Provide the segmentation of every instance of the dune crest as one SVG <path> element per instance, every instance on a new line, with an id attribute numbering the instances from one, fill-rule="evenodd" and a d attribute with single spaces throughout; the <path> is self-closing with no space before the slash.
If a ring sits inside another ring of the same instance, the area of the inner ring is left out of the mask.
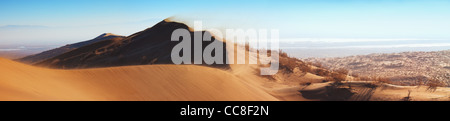
<path id="1" fill-rule="evenodd" d="M 170 101 L 180 100 L 193 101 L 226 101 L 241 100 L 246 101 L 259 100 L 279 100 L 259 88 L 250 86 L 243 80 L 237 77 L 230 72 L 214 68 L 194 65 L 153 65 L 129 66 L 91 69 L 69 70 L 63 70 L 49 69 L 31 66 L 5 59 L 0 59 L 0 73 L 8 76 L 0 76 L 0 100 L 87 100 L 91 101 L 102 100 L 147 100 Z"/>

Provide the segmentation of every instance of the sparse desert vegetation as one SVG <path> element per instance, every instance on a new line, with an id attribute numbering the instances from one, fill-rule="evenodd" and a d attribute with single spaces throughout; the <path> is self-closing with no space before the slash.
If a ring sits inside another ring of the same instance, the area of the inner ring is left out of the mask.
<path id="1" fill-rule="evenodd" d="M 280 50 L 282 56 L 280 58 L 280 71 L 278 74 L 271 76 L 270 80 L 277 80 L 278 83 L 283 83 L 295 80 L 300 87 L 299 93 L 305 98 L 311 99 L 328 100 L 342 100 L 365 101 L 380 100 L 403 101 L 408 101 L 427 100 L 437 94 L 434 92 L 439 88 L 446 86 L 443 82 L 436 79 L 432 79 L 420 77 L 416 77 L 406 78 L 417 80 L 417 82 L 410 84 L 406 84 L 395 80 L 398 79 L 383 75 L 364 75 L 345 68 L 329 68 L 320 62 L 308 62 L 288 56 L 287 54 Z M 310 74 L 321 78 L 305 78 L 307 74 Z M 434 100 L 446 100 L 445 96 L 443 97 L 435 97 Z M 448 93 L 446 92 L 439 92 L 439 95 L 443 93 Z M 398 93 L 398 95 L 394 95 L 393 92 Z M 422 95 L 430 95 L 429 97 Z"/>
<path id="2" fill-rule="evenodd" d="M 309 61 L 314 62 L 323 67 L 333 69 L 346 68 L 352 71 L 350 75 L 358 75 L 361 80 L 377 80 L 399 85 L 408 85 L 412 86 L 417 85 L 426 85 L 432 82 L 431 80 L 436 80 L 440 81 L 439 86 L 450 86 L 450 69 L 446 68 L 450 65 L 450 49 L 445 51 L 423 52 L 408 52 L 388 54 L 374 54 L 332 58 L 314 58 L 304 59 L 304 61 Z"/>

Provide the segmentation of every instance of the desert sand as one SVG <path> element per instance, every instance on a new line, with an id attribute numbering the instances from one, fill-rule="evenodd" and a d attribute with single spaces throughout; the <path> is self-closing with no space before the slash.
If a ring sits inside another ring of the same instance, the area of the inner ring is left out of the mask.
<path id="1" fill-rule="evenodd" d="M 263 78 L 257 71 L 260 66 L 256 64 L 230 64 L 228 69 L 218 68 L 201 65 L 178 65 L 168 64 L 123 66 L 85 69 L 53 69 L 28 65 L 10 60 L 0 58 L 0 100 L 28 100 L 85 101 L 139 101 L 143 100 L 148 101 L 279 101 L 318 101 L 341 100 L 366 101 L 402 101 L 410 94 L 408 100 L 413 101 L 446 101 L 450 100 L 450 88 L 446 87 L 439 87 L 431 91 L 425 86 L 399 86 L 381 83 L 370 82 L 348 81 L 336 86 L 331 82 L 322 82 L 324 77 L 294 69 L 294 73 L 288 74 L 281 72 L 273 76 L 274 79 Z M 235 57 L 244 54 L 248 55 L 249 51 L 239 53 L 235 51 Z M 247 57 L 248 60 L 256 59 L 256 57 Z"/>
<path id="2" fill-rule="evenodd" d="M 259 100 L 279 100 L 263 90 L 254 86 L 250 86 L 241 79 L 229 72 L 219 69 L 193 65 L 153 65 L 131 66 L 91 69 L 69 70 L 58 70 L 35 67 L 12 61 L 5 59 L 0 59 L 0 100 L 91 100 L 95 101 L 100 100 L 150 100 L 173 101 L 177 100 L 196 101 L 205 101 L 216 100 L 225 101 L 242 100 L 246 101 Z"/>
<path id="3" fill-rule="evenodd" d="M 332 100 L 351 100 L 402 101 L 408 94 L 411 90 L 410 100 L 415 101 L 435 101 L 450 100 L 450 88 L 443 87 L 439 87 L 433 91 L 427 90 L 428 86 L 399 86 L 381 83 L 352 81 L 348 82 L 343 82 L 343 85 L 330 89 L 332 82 L 314 82 L 309 85 L 300 85 L 292 82 L 300 82 L 313 79 L 321 79 L 321 77 L 311 74 L 306 74 L 298 77 L 297 81 L 290 82 L 282 81 L 275 81 L 263 78 L 255 74 L 254 70 L 255 66 L 249 65 L 231 65 L 233 71 L 195 65 L 150 65 L 128 66 L 88 69 L 77 69 L 69 70 L 51 69 L 32 66 L 9 60 L 0 58 L 0 100 L 6 101 L 10 100 L 19 101 L 45 101 L 49 100 L 56 101 L 128 101 L 126 100 L 139 101 L 143 100 L 150 101 L 279 101 L 309 101 Z M 375 85 L 376 87 L 367 86 L 369 84 Z"/>

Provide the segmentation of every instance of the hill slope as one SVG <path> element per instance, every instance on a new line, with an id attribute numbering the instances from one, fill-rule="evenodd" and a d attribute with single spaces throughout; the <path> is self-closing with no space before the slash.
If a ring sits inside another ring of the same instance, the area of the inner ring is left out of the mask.
<path id="1" fill-rule="evenodd" d="M 46 51 L 33 55 L 27 56 L 19 59 L 17 60 L 26 63 L 31 63 L 31 64 L 40 62 L 54 57 L 65 53 L 79 48 L 84 46 L 88 45 L 101 41 L 112 39 L 122 39 L 125 37 L 123 36 L 116 35 L 109 33 L 105 33 L 93 39 L 85 41 L 72 44 L 70 44 L 57 48 Z"/>
<path id="2" fill-rule="evenodd" d="M 228 72 L 219 69 L 202 66 L 190 65 L 154 65 L 130 66 L 107 68 L 72 70 L 58 70 L 35 67 L 4 59 L 0 59 L 0 74 L 9 76 L 0 76 L 0 100 L 158 100 L 162 101 L 173 100 L 195 100 L 206 101 L 211 100 L 215 101 L 220 100 L 226 101 L 231 100 L 242 100 L 246 101 L 257 100 L 278 100 L 261 89 L 246 84 L 243 80 Z"/>
<path id="3" fill-rule="evenodd" d="M 182 41 L 171 41 L 172 32 L 177 29 L 183 29 L 190 30 L 188 26 L 184 24 L 175 22 L 170 22 L 165 20 L 141 32 L 138 32 L 123 39 L 112 39 L 95 43 L 93 44 L 82 47 L 36 64 L 36 65 L 54 68 L 63 68 L 67 69 L 78 68 L 111 67 L 115 66 L 136 65 L 159 64 L 173 64 L 171 57 L 172 48 Z M 212 34 L 206 31 L 190 31 L 191 39 L 191 45 L 194 45 L 194 33 Z M 208 45 L 214 41 L 202 41 L 202 50 Z M 226 52 L 226 47 L 224 43 L 223 55 L 225 60 Z M 229 65 L 222 64 L 220 65 L 214 65 L 212 66 L 226 67 Z M 192 47 L 190 51 L 194 52 L 194 47 Z M 213 36 L 211 40 L 215 40 Z"/>

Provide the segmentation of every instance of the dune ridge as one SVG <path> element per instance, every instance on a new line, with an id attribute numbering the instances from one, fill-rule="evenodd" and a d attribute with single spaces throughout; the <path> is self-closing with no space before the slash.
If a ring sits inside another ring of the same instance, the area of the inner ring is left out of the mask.
<path id="1" fill-rule="evenodd" d="M 25 57 L 16 60 L 18 61 L 31 64 L 39 63 L 40 62 L 46 60 L 73 50 L 75 50 L 81 47 L 92 44 L 98 42 L 104 41 L 112 39 L 118 39 L 120 40 L 125 38 L 125 36 L 117 35 L 110 33 L 104 33 L 98 36 L 93 39 L 75 43 L 66 45 L 61 47 L 56 48 L 42 52 L 37 54 L 29 55 Z"/>
<path id="2" fill-rule="evenodd" d="M 0 100 L 87 100 L 92 101 L 107 100 L 142 100 L 173 101 L 177 100 L 194 101 L 229 101 L 240 100 L 245 101 L 260 100 L 279 100 L 258 87 L 250 86 L 242 79 L 227 71 L 208 67 L 193 65 L 152 65 L 130 66 L 102 68 L 70 70 L 57 70 L 31 66 L 5 59 L 0 59 L 0 72 L 4 76 L 0 76 Z"/>
<path id="3" fill-rule="evenodd" d="M 173 32 L 178 29 L 182 29 L 189 30 L 189 26 L 181 23 L 164 20 L 155 25 L 142 31 L 133 34 L 124 38 L 118 39 L 109 39 L 90 44 L 56 56 L 35 64 L 34 65 L 53 68 L 64 69 L 78 69 L 87 68 L 110 67 L 118 66 L 139 65 L 168 64 L 173 64 L 171 57 L 172 49 L 182 41 L 171 41 Z M 211 35 L 210 31 L 189 31 L 191 44 L 194 45 L 195 40 L 194 35 L 198 34 L 207 35 Z M 202 47 L 198 46 L 203 50 L 210 44 L 215 41 L 201 41 Z M 214 66 L 220 68 L 228 68 L 228 65 L 224 64 L 213 64 L 207 66 Z M 221 51 L 225 61 L 226 52 L 225 48 L 227 44 L 224 44 L 224 49 Z M 194 55 L 194 47 L 191 48 L 192 55 Z M 210 40 L 216 40 L 213 36 Z M 204 61 L 203 65 L 207 65 Z"/>

